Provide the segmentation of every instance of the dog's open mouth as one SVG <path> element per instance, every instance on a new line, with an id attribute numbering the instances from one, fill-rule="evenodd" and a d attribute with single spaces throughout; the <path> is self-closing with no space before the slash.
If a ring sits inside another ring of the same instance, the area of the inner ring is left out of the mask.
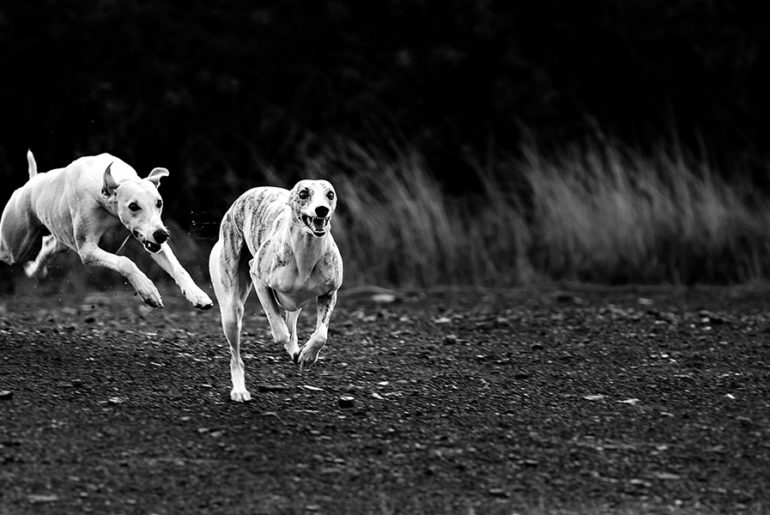
<path id="1" fill-rule="evenodd" d="M 133 230 L 132 233 L 135 239 L 141 243 L 146 250 L 151 253 L 158 253 L 161 249 L 161 244 L 145 239 L 137 230 Z"/>
<path id="2" fill-rule="evenodd" d="M 325 235 L 327 231 L 330 220 L 330 217 L 313 217 L 305 215 L 302 215 L 302 220 L 305 225 L 311 230 L 314 235 L 319 237 Z"/>
<path id="3" fill-rule="evenodd" d="M 150 252 L 152 253 L 156 253 L 160 251 L 161 249 L 161 245 L 150 241 L 144 241 L 143 244 L 146 249 Z"/>

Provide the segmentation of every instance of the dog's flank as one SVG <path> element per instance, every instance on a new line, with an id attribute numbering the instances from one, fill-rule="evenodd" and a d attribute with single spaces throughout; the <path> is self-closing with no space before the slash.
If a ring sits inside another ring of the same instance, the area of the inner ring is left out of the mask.
<path id="1" fill-rule="evenodd" d="M 298 182 L 291 191 L 273 187 L 255 188 L 246 192 L 234 202 L 223 218 L 219 238 L 211 252 L 209 263 L 212 282 L 221 312 L 223 330 L 231 351 L 232 400 L 246 401 L 252 398 L 245 386 L 244 368 L 240 353 L 240 337 L 245 301 L 253 285 L 269 322 L 273 339 L 284 347 L 294 361 L 303 369 L 312 366 L 327 340 L 329 323 L 343 275 L 342 262 L 337 246 L 330 232 L 331 219 L 336 207 L 336 193 L 328 181 L 306 181 Z M 297 322 L 301 310 L 314 299 L 317 306 L 316 329 L 302 348 L 298 347 Z"/>
<path id="2" fill-rule="evenodd" d="M 103 235 L 117 229 L 126 230 L 138 240 L 162 268 L 173 277 L 188 300 L 201 309 L 210 308 L 213 304 L 177 260 L 167 243 L 168 232 L 161 220 L 162 200 L 158 190 L 160 179 L 168 175 L 166 168 L 156 168 L 143 180 L 132 167 L 110 154 L 82 157 L 65 167 L 38 174 L 34 156 L 28 151 L 29 181 L 14 192 L 5 207 L 0 220 L 0 260 L 12 265 L 24 259 L 38 241 L 43 242 L 35 260 L 23 264 L 28 277 L 41 277 L 46 274 L 48 261 L 55 253 L 68 249 L 76 251 L 84 264 L 107 267 L 121 274 L 127 279 L 144 302 L 155 307 L 162 307 L 162 300 L 156 287 L 130 259 L 110 253 L 98 247 Z"/>

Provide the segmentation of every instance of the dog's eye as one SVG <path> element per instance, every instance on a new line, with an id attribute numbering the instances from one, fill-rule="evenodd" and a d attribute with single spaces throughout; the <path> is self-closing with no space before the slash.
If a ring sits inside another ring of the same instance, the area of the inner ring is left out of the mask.
<path id="1" fill-rule="evenodd" d="M 309 193 L 308 190 L 303 189 L 298 193 L 298 197 L 303 200 L 308 198 L 309 197 Z"/>
<path id="2" fill-rule="evenodd" d="M 135 212 L 140 210 L 141 209 L 139 205 L 135 202 L 133 202 L 128 205 L 128 206 L 130 210 Z"/>
<path id="3" fill-rule="evenodd" d="M 158 200 L 156 204 L 157 208 L 161 209 L 160 208 L 164 205 L 163 204 L 162 200 Z"/>
<path id="4" fill-rule="evenodd" d="M 327 193 L 327 197 L 329 200 L 333 200 L 335 196 L 334 192 L 330 191 Z"/>

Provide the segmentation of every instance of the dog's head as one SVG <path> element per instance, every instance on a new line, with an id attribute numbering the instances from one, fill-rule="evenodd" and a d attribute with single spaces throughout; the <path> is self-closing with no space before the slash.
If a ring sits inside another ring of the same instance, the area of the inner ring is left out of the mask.
<path id="1" fill-rule="evenodd" d="M 102 194 L 115 202 L 117 215 L 121 222 L 144 247 L 148 252 L 155 253 L 161 251 L 161 246 L 169 237 L 168 231 L 161 220 L 163 202 L 158 190 L 159 183 L 161 178 L 170 175 L 166 168 L 156 168 L 144 179 L 136 179 L 117 183 L 111 173 L 112 162 L 104 171 Z"/>
<path id="2" fill-rule="evenodd" d="M 291 189 L 289 202 L 294 218 L 300 222 L 311 234 L 317 237 L 322 237 L 328 233 L 332 216 L 336 207 L 337 199 L 336 193 L 333 187 L 327 180 L 301 180 Z"/>

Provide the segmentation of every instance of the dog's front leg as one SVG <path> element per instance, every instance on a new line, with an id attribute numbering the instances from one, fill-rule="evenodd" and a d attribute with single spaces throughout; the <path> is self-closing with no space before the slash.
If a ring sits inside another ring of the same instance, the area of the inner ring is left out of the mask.
<path id="1" fill-rule="evenodd" d="M 296 363 L 297 357 L 296 351 L 292 355 L 291 348 L 291 335 L 285 320 L 282 316 L 281 309 L 276 300 L 271 289 L 255 280 L 254 283 L 255 289 L 270 326 L 273 339 L 276 343 L 284 346 Z"/>
<path id="2" fill-rule="evenodd" d="M 153 307 L 162 307 L 163 305 L 161 297 L 157 289 L 150 279 L 128 258 L 109 253 L 102 249 L 95 243 L 91 241 L 86 241 L 79 246 L 78 253 L 83 263 L 90 266 L 101 266 L 116 271 L 126 278 L 144 302 Z"/>
<path id="3" fill-rule="evenodd" d="M 188 272 L 184 269 L 167 243 L 163 243 L 159 252 L 150 255 L 158 265 L 167 273 L 172 277 L 180 288 L 183 294 L 196 308 L 203 309 L 208 309 L 212 307 L 213 303 L 209 296 L 198 287 L 193 280 Z"/>
<path id="4" fill-rule="evenodd" d="M 327 342 L 328 334 L 328 328 L 331 316 L 337 300 L 337 290 L 331 292 L 317 297 L 317 314 L 316 329 L 302 348 L 297 361 L 300 369 L 309 368 L 316 362 L 319 352 Z"/>

